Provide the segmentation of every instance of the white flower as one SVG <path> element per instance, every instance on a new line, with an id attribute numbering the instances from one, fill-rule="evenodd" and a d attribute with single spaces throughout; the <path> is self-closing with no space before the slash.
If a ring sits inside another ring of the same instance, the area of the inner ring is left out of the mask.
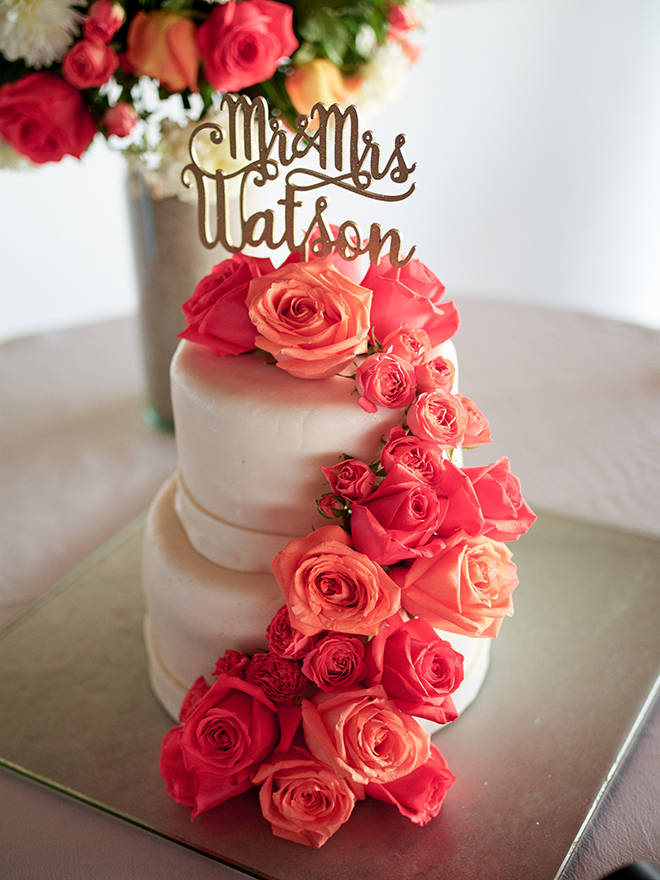
<path id="1" fill-rule="evenodd" d="M 400 43 L 396 41 L 390 41 L 377 49 L 369 62 L 360 68 L 359 75 L 362 80 L 361 85 L 357 93 L 352 96 L 351 100 L 368 116 L 377 112 L 383 104 L 388 103 L 396 99 L 400 93 L 411 64 Z"/>
<path id="2" fill-rule="evenodd" d="M 0 50 L 7 60 L 14 61 L 23 58 L 28 66 L 38 69 L 62 60 L 78 32 L 80 23 L 84 17 L 80 12 L 73 8 L 77 0 L 0 0 Z"/>

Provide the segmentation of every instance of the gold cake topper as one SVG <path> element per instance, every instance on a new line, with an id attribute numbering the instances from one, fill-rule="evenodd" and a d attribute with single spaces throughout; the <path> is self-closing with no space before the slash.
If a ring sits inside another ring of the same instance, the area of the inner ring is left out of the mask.
<path id="1" fill-rule="evenodd" d="M 388 160 L 383 162 L 381 148 L 370 131 L 360 132 L 359 111 L 353 104 L 343 109 L 336 105 L 315 104 L 309 115 L 298 115 L 294 133 L 284 127 L 279 118 L 269 118 L 267 101 L 262 97 L 251 99 L 243 95 L 225 94 L 220 108 L 227 111 L 227 129 L 216 123 L 206 121 L 195 128 L 189 142 L 190 163 L 182 170 L 182 181 L 187 188 L 197 188 L 198 232 L 202 244 L 210 249 L 219 244 L 231 253 L 264 245 L 272 251 L 286 245 L 291 253 L 300 251 L 304 260 L 310 247 L 314 256 L 324 256 L 336 249 L 345 260 L 352 260 L 368 252 L 370 263 L 377 263 L 387 241 L 391 266 L 400 267 L 412 260 L 416 246 L 401 258 L 401 232 L 393 228 L 383 233 L 380 224 L 372 222 L 366 242 L 356 221 L 345 219 L 334 233 L 324 219 L 329 199 L 323 194 L 316 198 L 313 215 L 301 240 L 296 210 L 303 206 L 300 195 L 331 187 L 380 202 L 398 202 L 410 197 L 416 184 L 408 181 L 417 164 L 408 165 L 403 154 L 406 136 L 398 134 Z M 280 170 L 289 168 L 284 178 L 284 196 L 275 203 L 283 208 L 283 229 L 277 238 L 274 208 L 258 210 L 246 216 L 246 198 L 250 183 L 258 189 L 279 178 Z M 205 135 L 214 145 L 227 144 L 235 168 L 228 170 L 205 168 L 199 160 L 195 141 Z M 238 243 L 234 243 L 228 216 L 228 186 L 239 186 L 240 233 Z M 405 187 L 405 191 L 384 192 L 371 188 L 382 181 L 395 188 Z M 237 163 L 241 149 L 247 164 Z"/>

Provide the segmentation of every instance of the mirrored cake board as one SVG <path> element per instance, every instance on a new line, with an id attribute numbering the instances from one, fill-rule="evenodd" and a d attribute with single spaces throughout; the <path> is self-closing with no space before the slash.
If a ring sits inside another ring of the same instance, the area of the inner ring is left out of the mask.
<path id="1" fill-rule="evenodd" d="M 554 880 L 573 849 L 657 691 L 660 671 L 660 541 L 549 514 L 542 514 L 532 530 L 513 547 L 521 583 L 516 593 L 516 611 L 493 646 L 491 667 L 480 696 L 461 718 L 433 738 L 457 777 L 438 818 L 421 828 L 400 816 L 395 808 L 370 799 L 358 804 L 349 822 L 319 851 L 274 838 L 260 812 L 255 789 L 191 821 L 189 810 L 168 798 L 158 770 L 160 740 L 172 723 L 150 691 L 142 632 L 143 603 L 140 580 L 141 518 L 0 633 L 0 763 L 259 878 L 271 880 L 424 878 Z"/>

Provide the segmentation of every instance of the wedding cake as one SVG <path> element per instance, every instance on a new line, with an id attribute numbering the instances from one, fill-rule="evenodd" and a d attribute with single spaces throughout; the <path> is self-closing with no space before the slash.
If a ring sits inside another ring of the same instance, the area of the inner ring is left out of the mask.
<path id="1" fill-rule="evenodd" d="M 184 308 L 187 326 L 170 368 L 179 467 L 151 505 L 144 539 L 145 632 L 152 688 L 167 711 L 179 721 L 162 741 L 161 768 L 170 795 L 198 815 L 257 785 L 262 811 L 277 836 L 319 848 L 348 819 L 356 802 L 368 795 L 393 804 L 412 821 L 422 825 L 436 815 L 454 778 L 430 734 L 457 718 L 477 695 L 488 669 L 490 643 L 513 610 L 512 593 L 518 582 L 509 547 L 535 520 L 505 459 L 477 468 L 464 467 L 461 450 L 490 441 L 488 422 L 475 403 L 459 391 L 453 337 L 459 316 L 436 275 L 410 253 L 401 257 L 399 234 L 373 225 L 365 243 L 352 220 L 331 228 L 323 221 L 324 200 L 319 199 L 304 244 L 276 268 L 269 259 L 236 252 L 202 280 Z M 273 232 L 272 210 L 244 222 L 244 237 L 260 222 Z M 350 164 L 364 191 L 363 158 Z M 399 139 L 392 156 L 406 172 Z M 279 204 L 294 205 L 290 192 Z"/>

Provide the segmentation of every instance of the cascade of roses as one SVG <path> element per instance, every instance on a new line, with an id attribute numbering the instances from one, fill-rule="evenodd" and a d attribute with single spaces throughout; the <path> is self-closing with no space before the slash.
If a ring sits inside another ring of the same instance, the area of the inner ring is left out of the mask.
<path id="1" fill-rule="evenodd" d="M 288 542 L 271 564 L 285 602 L 267 629 L 268 650 L 250 656 L 229 650 L 218 661 L 211 686 L 202 677 L 192 686 L 181 709 L 181 724 L 169 730 L 162 745 L 161 768 L 170 796 L 193 809 L 193 817 L 253 787 L 258 787 L 262 812 L 277 837 L 320 848 L 348 819 L 357 801 L 369 796 L 395 805 L 403 816 L 422 826 L 437 814 L 454 777 L 418 719 L 444 724 L 458 717 L 452 696 L 463 680 L 463 658 L 442 635 L 449 632 L 477 638 L 496 638 L 504 618 L 513 614 L 512 594 L 519 581 L 507 543 L 522 536 L 535 520 L 505 457 L 485 467 L 462 468 L 453 461 L 453 449 L 490 442 L 488 422 L 473 402 L 454 392 L 455 366 L 434 350 L 457 329 L 458 315 L 452 303 L 443 304 L 444 286 L 421 262 L 393 269 L 386 258 L 365 273 L 335 253 L 303 263 L 293 254 L 278 270 L 268 261 L 238 255 L 216 266 L 184 306 L 188 326 L 182 335 L 227 357 L 259 348 L 275 358 L 276 366 L 302 379 L 324 378 L 354 366 L 359 405 L 369 414 L 383 406 L 401 410 L 401 425 L 389 431 L 377 460 L 369 463 L 344 455 L 339 462 L 321 468 L 330 488 L 317 502 L 320 513 L 336 521 Z"/>

